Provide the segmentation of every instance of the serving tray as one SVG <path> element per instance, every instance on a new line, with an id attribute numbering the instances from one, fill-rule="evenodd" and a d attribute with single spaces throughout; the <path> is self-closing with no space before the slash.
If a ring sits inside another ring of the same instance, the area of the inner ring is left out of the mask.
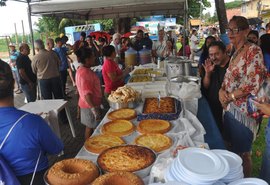
<path id="1" fill-rule="evenodd" d="M 178 118 L 181 111 L 181 105 L 180 101 L 176 100 L 178 99 L 173 98 L 175 103 L 175 112 L 171 113 L 143 113 L 144 111 L 145 106 L 145 102 L 144 100 L 144 104 L 143 108 L 142 113 L 138 114 L 137 116 L 137 120 L 140 121 L 146 119 L 154 119 L 171 120 L 176 120 Z"/>

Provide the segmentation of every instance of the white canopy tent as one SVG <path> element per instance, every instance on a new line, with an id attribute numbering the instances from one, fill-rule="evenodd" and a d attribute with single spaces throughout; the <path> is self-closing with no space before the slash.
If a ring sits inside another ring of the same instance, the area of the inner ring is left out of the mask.
<path id="1" fill-rule="evenodd" d="M 64 18 L 79 19 L 89 20 L 94 19 L 117 18 L 126 17 L 136 17 L 143 16 L 160 15 L 185 16 L 185 8 L 186 0 L 49 0 L 47 1 L 43 1 L 30 3 L 31 11 L 31 15 L 40 15 L 55 16 Z"/>
<path id="2" fill-rule="evenodd" d="M 183 17 L 185 22 L 185 28 L 187 25 L 187 15 L 188 5 L 187 0 L 15 0 L 13 1 L 24 2 L 28 4 L 29 23 L 32 41 L 34 40 L 33 36 L 31 16 L 35 15 L 54 16 L 62 18 L 79 19 L 87 20 L 112 18 L 131 17 L 147 16 L 156 15 L 162 15 Z M 34 48 L 32 53 L 35 53 Z"/>

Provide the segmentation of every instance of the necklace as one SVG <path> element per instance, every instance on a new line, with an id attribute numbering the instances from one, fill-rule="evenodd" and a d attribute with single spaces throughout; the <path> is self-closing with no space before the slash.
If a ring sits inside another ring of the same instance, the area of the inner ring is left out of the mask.
<path id="1" fill-rule="evenodd" d="M 243 45 L 237 50 L 234 52 L 231 58 L 231 61 L 234 61 L 235 57 L 236 59 L 238 55 L 242 52 L 245 47 L 245 46 L 248 42 L 249 41 L 245 41 Z"/>

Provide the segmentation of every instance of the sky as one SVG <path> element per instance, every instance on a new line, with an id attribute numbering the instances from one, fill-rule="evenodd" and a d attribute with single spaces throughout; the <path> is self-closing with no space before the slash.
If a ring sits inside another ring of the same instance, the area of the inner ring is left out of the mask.
<path id="1" fill-rule="evenodd" d="M 0 25 L 1 23 L 0 32 L 0 36 L 10 35 L 15 33 L 15 28 L 14 24 L 16 24 L 17 31 L 18 33 L 22 33 L 23 32 L 22 25 L 22 21 L 23 19 L 24 28 L 26 33 L 29 33 L 29 27 L 27 9 L 27 4 L 25 3 L 11 1 L 7 1 L 6 4 L 6 6 L 2 7 L 0 7 Z M 32 23 L 33 23 L 38 20 L 38 17 L 32 17 Z"/>
<path id="2" fill-rule="evenodd" d="M 4 7 L 0 7 L 0 25 L 1 23 L 0 32 L 0 36 L 11 35 L 15 33 L 15 28 L 14 24 L 16 24 L 17 31 L 20 35 L 23 31 L 22 26 L 22 19 L 23 21 L 26 34 L 27 33 L 29 33 L 29 27 L 27 11 L 27 5 L 24 3 L 17 2 L 11 1 L 7 1 L 6 6 Z M 215 5 L 214 0 L 209 0 L 207 1 L 211 2 L 212 7 L 203 12 L 211 11 L 212 16 L 215 10 Z M 32 16 L 32 23 L 36 22 L 38 19 L 38 17 Z M 225 0 L 225 2 L 229 2 L 233 0 L 231 0 Z"/>

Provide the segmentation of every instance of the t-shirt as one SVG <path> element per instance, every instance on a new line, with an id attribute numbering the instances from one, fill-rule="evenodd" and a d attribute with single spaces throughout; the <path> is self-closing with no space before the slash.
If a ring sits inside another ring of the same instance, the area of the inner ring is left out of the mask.
<path id="1" fill-rule="evenodd" d="M 193 49 L 197 49 L 198 44 L 195 43 L 199 40 L 198 39 L 197 36 L 193 35 L 192 35 L 190 39 L 190 48 Z"/>
<path id="2" fill-rule="evenodd" d="M 61 61 L 61 64 L 59 69 L 60 71 L 64 71 L 68 69 L 68 62 L 67 55 L 68 49 L 65 47 L 55 47 L 54 50 Z"/>
<path id="3" fill-rule="evenodd" d="M 22 55 L 22 54 L 17 58 L 16 63 L 18 70 L 23 69 L 24 69 L 25 72 L 29 79 L 34 83 L 36 83 L 36 79 L 37 79 L 36 75 L 33 73 L 31 65 L 31 61 L 29 57 L 26 55 Z M 20 77 L 19 83 L 23 85 L 28 83 L 24 79 L 20 76 L 22 75 L 19 75 Z"/>
<path id="4" fill-rule="evenodd" d="M 156 50 L 156 52 L 158 56 L 159 57 L 163 57 L 163 51 L 165 50 L 166 46 L 166 42 L 164 39 L 161 43 L 158 39 L 158 41 L 156 41 L 153 43 L 152 50 Z"/>
<path id="5" fill-rule="evenodd" d="M 219 128 L 221 128 L 222 121 L 222 117 L 223 109 L 219 100 L 219 91 L 223 82 L 224 77 L 227 69 L 229 65 L 229 61 L 224 67 L 216 66 L 215 67 L 214 71 L 211 75 L 210 82 L 211 82 L 208 88 L 208 89 L 203 88 L 203 84 L 202 87 L 202 92 L 203 94 L 206 98 L 208 102 L 214 117 Z M 202 79 L 204 78 L 205 74 L 204 70 L 203 73 L 204 71 Z"/>
<path id="6" fill-rule="evenodd" d="M 92 101 L 94 105 L 95 106 L 99 106 L 101 105 L 102 97 L 101 86 L 100 81 L 97 75 L 91 70 L 90 69 L 83 66 L 80 66 L 76 73 L 76 85 L 80 96 L 79 99 L 78 104 L 80 108 L 93 108 L 89 106 L 84 97 L 85 95 L 90 94 L 91 94 Z"/>
<path id="7" fill-rule="evenodd" d="M 19 52 L 15 50 L 16 51 L 11 51 L 10 54 L 10 61 L 12 64 L 16 64 L 16 61 L 17 59 L 20 54 Z M 13 65 L 12 68 L 13 71 L 16 71 L 17 69 L 16 65 Z"/>
<path id="8" fill-rule="evenodd" d="M 63 149 L 63 144 L 59 138 L 55 135 L 48 125 L 40 116 L 33 114 L 29 114 L 22 119 L 14 128 L 0 151 L 1 154 L 6 160 L 14 172 L 16 176 L 20 176 L 28 174 L 33 172 L 40 152 L 41 150 L 41 155 L 37 170 L 38 171 L 48 168 L 48 160 L 45 154 L 56 154 L 60 153 Z M 9 130 L 13 125 L 20 117 L 26 113 L 25 111 L 19 110 L 14 107 L 0 107 L 0 143 L 1 143 Z"/>
<path id="9" fill-rule="evenodd" d="M 44 49 L 42 49 L 33 57 L 32 62 L 32 68 L 33 72 L 37 74 L 37 78 L 40 79 L 49 79 L 54 78 L 59 76 L 59 68 L 60 60 L 57 55 L 56 52 L 52 51 L 48 51 Z"/>
<path id="10" fill-rule="evenodd" d="M 124 85 L 124 83 L 123 79 L 121 79 L 115 82 L 112 82 L 108 75 L 110 73 L 116 73 L 117 76 L 119 76 L 123 74 L 122 70 L 119 67 L 116 62 L 113 61 L 106 58 L 105 57 L 104 63 L 102 69 L 102 74 L 105 85 L 105 91 L 106 93 L 110 93 L 113 89 L 113 91 L 120 87 Z"/>

